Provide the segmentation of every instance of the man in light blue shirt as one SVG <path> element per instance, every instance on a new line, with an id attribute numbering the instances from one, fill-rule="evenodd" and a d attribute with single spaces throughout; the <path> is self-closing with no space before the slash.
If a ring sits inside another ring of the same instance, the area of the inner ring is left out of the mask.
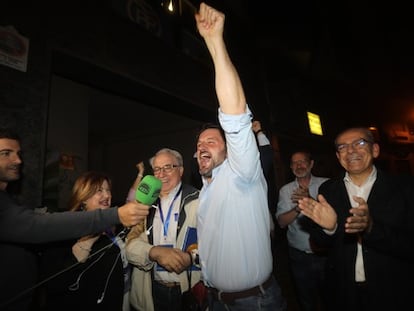
<path id="1" fill-rule="evenodd" d="M 281 228 L 287 228 L 287 237 L 289 248 L 289 262 L 295 286 L 297 293 L 297 297 L 302 311 L 313 311 L 318 310 L 323 301 L 323 280 L 326 258 L 325 254 L 320 252 L 316 253 L 309 240 L 309 234 L 306 227 L 309 223 L 306 217 L 301 214 L 298 208 L 298 200 L 307 197 L 317 198 L 319 186 L 329 178 L 313 176 L 312 171 L 315 162 L 308 151 L 303 150 L 294 152 L 291 156 L 290 167 L 295 176 L 295 180 L 286 184 L 280 188 L 276 214 L 277 220 Z"/>
<path id="2" fill-rule="evenodd" d="M 270 227 L 267 199 L 267 186 L 260 163 L 260 156 L 252 128 L 252 116 L 247 104 L 239 76 L 230 59 L 223 38 L 224 14 L 202 3 L 196 17 L 198 31 L 204 39 L 213 60 L 216 77 L 216 90 L 220 106 L 219 111 L 219 120 L 222 128 L 208 126 L 200 132 L 197 144 L 197 159 L 203 182 L 203 186 L 199 196 L 200 200 L 198 216 L 198 237 L 200 261 L 205 284 L 210 287 L 209 292 L 212 299 L 208 310 L 285 310 L 285 303 L 278 285 L 272 274 L 273 263 L 269 231 Z"/>

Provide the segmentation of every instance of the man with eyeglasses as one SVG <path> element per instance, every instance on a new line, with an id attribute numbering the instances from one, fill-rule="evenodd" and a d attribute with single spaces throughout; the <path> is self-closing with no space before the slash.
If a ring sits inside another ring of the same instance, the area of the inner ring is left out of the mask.
<path id="1" fill-rule="evenodd" d="M 186 269 L 191 268 L 191 285 L 196 284 L 200 279 L 200 271 L 192 267 L 192 257 L 184 244 L 188 234 L 195 235 L 199 191 L 192 186 L 182 183 L 183 167 L 183 158 L 178 151 L 167 148 L 162 148 L 149 161 L 155 177 L 161 180 L 162 186 L 159 198 L 147 218 L 145 230 L 137 235 L 133 230 L 128 237 L 126 252 L 129 261 L 135 266 L 132 275 L 131 299 L 132 305 L 136 310 L 153 310 L 158 311 L 171 310 L 181 310 L 181 294 L 189 288 Z"/>
<path id="2" fill-rule="evenodd" d="M 315 225 L 311 232 L 312 239 L 329 250 L 327 277 L 328 310 L 344 311 L 373 310 L 402 310 L 411 302 L 414 261 L 414 227 L 411 222 L 414 218 L 414 184 L 412 176 L 400 176 L 390 175 L 374 166 L 374 159 L 379 158 L 380 148 L 367 128 L 349 128 L 340 133 L 335 140 L 336 155 L 345 172 L 339 179 L 331 179 L 320 186 L 317 200 L 306 198 L 299 200 L 299 207 L 302 213 L 314 221 Z"/>
<path id="3" fill-rule="evenodd" d="M 298 208 L 298 200 L 307 197 L 317 198 L 319 186 L 329 178 L 314 176 L 312 173 L 314 162 L 309 151 L 304 150 L 294 152 L 291 156 L 290 167 L 295 177 L 293 181 L 288 183 L 280 188 L 277 206 L 276 215 L 277 220 L 281 228 L 287 228 L 286 234 L 289 247 L 288 251 L 289 257 L 289 263 L 291 270 L 301 311 L 314 311 L 318 310 L 318 306 L 322 304 L 324 300 L 324 290 L 323 286 L 324 282 L 324 273 L 326 258 L 325 253 L 321 250 L 315 248 L 310 242 L 307 227 L 309 220 L 301 214 Z"/>

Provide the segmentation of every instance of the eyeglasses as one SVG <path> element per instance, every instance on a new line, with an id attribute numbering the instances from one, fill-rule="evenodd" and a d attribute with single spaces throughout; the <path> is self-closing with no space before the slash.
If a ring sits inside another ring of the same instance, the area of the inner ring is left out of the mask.
<path id="1" fill-rule="evenodd" d="M 368 144 L 373 142 L 371 142 L 363 138 L 360 139 L 355 141 L 349 144 L 340 144 L 336 145 L 336 149 L 338 153 L 346 153 L 351 145 L 353 149 L 358 150 L 362 149 Z"/>
<path id="2" fill-rule="evenodd" d="M 160 174 L 161 172 L 162 171 L 167 174 L 171 173 L 175 168 L 180 167 L 180 165 L 171 164 L 167 164 L 162 167 L 154 167 L 153 169 L 153 173 L 156 174 Z"/>

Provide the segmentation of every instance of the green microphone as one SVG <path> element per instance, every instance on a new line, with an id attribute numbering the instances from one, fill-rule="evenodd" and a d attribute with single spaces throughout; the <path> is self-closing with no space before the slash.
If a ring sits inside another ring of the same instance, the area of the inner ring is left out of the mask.
<path id="1" fill-rule="evenodd" d="M 160 180 L 152 175 L 146 175 L 141 181 L 138 186 L 136 191 L 136 195 L 135 197 L 137 201 L 145 205 L 152 205 L 158 198 L 161 190 L 162 184 L 161 180 Z"/>

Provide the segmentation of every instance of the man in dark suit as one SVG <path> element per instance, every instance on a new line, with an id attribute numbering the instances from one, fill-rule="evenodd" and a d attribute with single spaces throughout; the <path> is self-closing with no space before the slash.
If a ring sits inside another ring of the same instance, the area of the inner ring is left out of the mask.
<path id="1" fill-rule="evenodd" d="M 377 310 L 401 310 L 412 300 L 410 296 L 413 288 L 414 252 L 414 227 L 411 222 L 414 218 L 414 184 L 412 176 L 392 176 L 376 168 L 373 161 L 380 155 L 380 148 L 369 130 L 364 128 L 350 128 L 340 133 L 335 140 L 337 158 L 346 171 L 341 178 L 327 181 L 319 187 L 318 201 L 308 198 L 300 200 L 299 207 L 302 213 L 314 221 L 315 225 L 311 232 L 311 239 L 320 246 L 328 248 L 330 253 L 327 268 L 327 288 L 329 300 L 328 310 L 340 311 Z"/>

